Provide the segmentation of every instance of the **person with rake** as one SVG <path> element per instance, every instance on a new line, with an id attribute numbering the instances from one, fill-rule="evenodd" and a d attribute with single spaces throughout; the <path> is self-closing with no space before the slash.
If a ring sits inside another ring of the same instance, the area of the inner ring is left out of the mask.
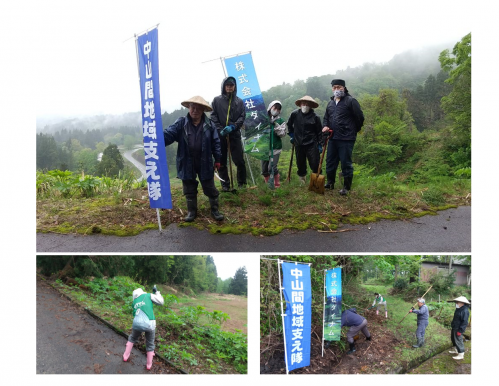
<path id="1" fill-rule="evenodd" d="M 425 331 L 429 323 L 429 312 L 428 308 L 425 303 L 425 298 L 418 298 L 418 304 L 419 310 L 415 310 L 413 306 L 409 312 L 409 313 L 413 313 L 417 315 L 417 329 L 416 331 L 417 343 L 412 347 L 417 348 L 422 347 L 424 343 Z"/>
<path id="2" fill-rule="evenodd" d="M 246 173 L 246 167 L 244 159 L 241 130 L 246 116 L 244 103 L 237 95 L 236 79 L 232 75 L 223 80 L 222 85 L 221 94 L 213 99 L 212 104 L 213 109 L 210 118 L 216 127 L 221 141 L 221 150 L 222 154 L 221 159 L 220 175 L 223 192 L 229 192 L 232 176 L 229 177 L 228 168 L 229 164 L 227 158 L 233 161 L 237 168 L 237 179 L 238 187 L 241 188 L 247 184 Z"/>
<path id="3" fill-rule="evenodd" d="M 280 155 L 282 151 L 282 142 L 281 138 L 285 136 L 287 131 L 287 124 L 280 116 L 282 105 L 280 101 L 274 99 L 268 106 L 267 110 L 269 118 L 269 126 L 263 132 L 269 134 L 269 160 L 261 160 L 261 166 L 262 174 L 266 183 L 270 183 L 268 182 L 273 175 L 274 187 L 280 187 L 280 174 L 277 167 Z"/>
<path id="4" fill-rule="evenodd" d="M 132 331 L 128 338 L 125 351 L 123 355 L 123 361 L 127 362 L 131 353 L 134 344 L 136 344 L 143 331 L 145 333 L 146 345 L 146 353 L 147 359 L 146 366 L 147 370 L 151 370 L 155 346 L 154 342 L 156 323 L 153 307 L 153 303 L 159 305 L 164 305 L 164 299 L 154 285 L 153 293 L 146 293 L 140 288 L 134 290 L 132 294 L 133 302 L 132 304 L 134 316 L 132 327 Z"/>

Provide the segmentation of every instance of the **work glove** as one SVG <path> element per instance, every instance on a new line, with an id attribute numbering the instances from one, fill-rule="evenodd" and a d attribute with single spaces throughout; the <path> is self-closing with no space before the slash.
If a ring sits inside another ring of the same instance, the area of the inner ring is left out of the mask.
<path id="1" fill-rule="evenodd" d="M 459 332 L 456 333 L 457 336 L 461 336 L 461 333 Z"/>
<path id="2" fill-rule="evenodd" d="M 218 170 L 220 169 L 221 165 L 219 162 L 216 162 L 214 165 L 215 169 Z"/>
<path id="3" fill-rule="evenodd" d="M 289 133 L 290 139 L 290 143 L 293 144 L 294 144 L 294 133 Z"/>
<path id="4" fill-rule="evenodd" d="M 235 126 L 231 124 L 231 125 L 226 126 L 220 133 L 221 136 L 225 136 L 231 132 L 235 130 Z"/>
<path id="5" fill-rule="evenodd" d="M 408 312 L 411 313 L 413 312 L 413 309 L 412 309 Z"/>
<path id="6" fill-rule="evenodd" d="M 411 310 L 414 310 L 414 307 L 411 307 Z"/>
<path id="7" fill-rule="evenodd" d="M 154 295 L 155 293 L 156 295 L 157 289 L 156 285 L 155 284 L 152 291 Z"/>

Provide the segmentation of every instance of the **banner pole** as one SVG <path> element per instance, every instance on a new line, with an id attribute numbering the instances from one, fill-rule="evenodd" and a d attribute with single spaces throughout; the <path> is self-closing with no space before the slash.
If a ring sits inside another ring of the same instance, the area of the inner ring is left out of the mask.
<path id="1" fill-rule="evenodd" d="M 278 265 L 279 281 L 281 305 L 281 313 L 283 329 L 284 346 L 285 356 L 286 370 L 286 374 L 289 374 L 288 367 L 287 357 L 286 340 L 285 327 L 284 316 L 285 316 L 283 308 L 282 290 L 285 289 L 282 287 L 281 278 L 281 260 L 278 259 Z"/>
<path id="2" fill-rule="evenodd" d="M 158 223 L 160 233 L 162 232 L 162 228 L 161 224 L 160 215 L 159 208 L 156 208 Z"/>
<path id="3" fill-rule="evenodd" d="M 324 291 L 323 302 L 324 300 L 323 309 L 323 325 L 322 344 L 322 356 L 323 358 L 324 350 L 324 339 L 325 341 L 324 332 L 325 314 L 325 309 L 326 299 L 325 295 L 326 285 L 326 271 L 328 270 L 324 270 Z"/>
<path id="4" fill-rule="evenodd" d="M 141 86 L 140 83 L 140 69 L 139 64 L 138 45 L 138 35 L 136 34 L 134 34 L 135 39 L 136 53 L 137 67 L 138 73 L 139 87 L 139 91 Z M 160 217 L 160 213 L 158 208 L 156 208 L 158 223 L 159 228 L 159 232 L 162 233 L 161 221 Z M 159 25 L 159 24 L 155 27 L 157 28 Z M 141 102 L 142 104 L 142 99 Z M 148 194 L 149 196 L 149 191 Z"/>

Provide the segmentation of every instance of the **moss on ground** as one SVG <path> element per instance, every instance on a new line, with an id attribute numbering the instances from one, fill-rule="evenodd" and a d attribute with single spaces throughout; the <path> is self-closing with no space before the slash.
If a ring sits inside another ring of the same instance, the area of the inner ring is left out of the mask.
<path id="1" fill-rule="evenodd" d="M 259 182 L 256 186 L 240 189 L 235 193 L 220 193 L 220 210 L 225 216 L 225 221 L 218 222 L 211 218 L 209 200 L 200 192 L 198 196 L 198 216 L 194 223 L 185 223 L 183 219 L 188 211 L 179 181 L 172 180 L 172 192 L 173 210 L 162 210 L 161 220 L 163 228 L 175 222 L 181 227 L 188 226 L 207 230 L 214 234 L 248 234 L 270 236 L 278 234 L 285 229 L 294 230 L 305 230 L 330 231 L 338 229 L 344 224 L 356 225 L 370 223 L 385 219 L 395 220 L 416 218 L 442 210 L 470 204 L 470 185 L 457 179 L 444 197 L 445 203 L 432 206 L 422 199 L 423 186 L 411 186 L 398 182 L 382 185 L 359 183 L 346 198 L 339 195 L 338 190 L 328 191 L 323 195 L 313 193 L 293 179 L 291 183 L 283 183 L 279 189 L 270 190 L 266 184 Z M 146 188 L 141 188 L 116 194 L 104 194 L 91 198 L 38 197 L 37 202 L 37 232 L 46 232 L 89 234 L 95 233 L 123 236 L 135 235 L 147 229 L 158 229 L 156 210 L 150 208 Z"/>

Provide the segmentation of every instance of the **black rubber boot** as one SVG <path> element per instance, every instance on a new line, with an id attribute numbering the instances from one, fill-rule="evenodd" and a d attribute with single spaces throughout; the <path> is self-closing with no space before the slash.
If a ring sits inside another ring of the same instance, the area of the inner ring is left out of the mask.
<path id="1" fill-rule="evenodd" d="M 352 182 L 353 177 L 344 177 L 344 186 L 339 192 L 340 195 L 347 195 L 351 188 Z"/>
<path id="2" fill-rule="evenodd" d="M 417 340 L 417 344 L 416 344 L 411 347 L 415 348 L 418 348 L 422 346 L 423 344 L 423 338 L 418 337 Z"/>
<path id="3" fill-rule="evenodd" d="M 367 341 L 371 341 L 371 336 L 367 338 L 366 336 L 366 339 Z"/>
<path id="4" fill-rule="evenodd" d="M 184 221 L 188 222 L 192 222 L 196 218 L 197 212 L 197 195 L 189 195 L 187 196 L 186 197 L 188 214 L 187 215 L 184 219 Z"/>
<path id="5" fill-rule="evenodd" d="M 335 179 L 335 174 L 331 175 L 327 175 L 327 182 L 325 186 L 325 189 L 329 189 L 332 190 L 334 189 Z"/>
<path id="6" fill-rule="evenodd" d="M 218 197 L 211 198 L 210 196 L 209 200 L 211 208 L 211 213 L 213 218 L 218 221 L 222 221 L 224 218 L 224 216 L 218 211 L 219 207 L 219 202 Z"/>
<path id="7" fill-rule="evenodd" d="M 350 347 L 350 349 L 347 353 L 347 355 L 353 354 L 356 350 L 355 345 L 355 343 L 349 343 Z"/>

